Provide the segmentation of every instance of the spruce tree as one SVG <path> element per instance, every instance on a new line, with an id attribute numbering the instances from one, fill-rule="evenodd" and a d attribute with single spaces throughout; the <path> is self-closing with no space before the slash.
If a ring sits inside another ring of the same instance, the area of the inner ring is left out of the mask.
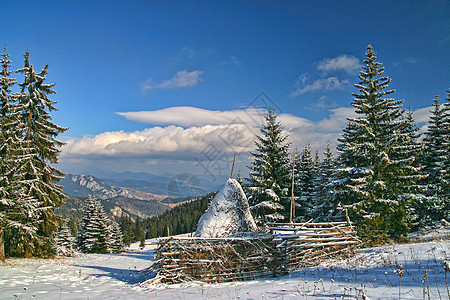
<path id="1" fill-rule="evenodd" d="M 121 252 L 125 249 L 124 238 L 123 234 L 118 223 L 114 221 L 112 221 L 108 228 L 109 236 L 109 251 L 113 253 L 119 253 Z"/>
<path id="2" fill-rule="evenodd" d="M 79 220 L 72 216 L 70 219 L 70 221 L 68 222 L 71 234 L 73 235 L 71 236 L 78 236 L 79 228 L 78 230 L 79 224 Z"/>
<path id="3" fill-rule="evenodd" d="M 14 102 L 11 88 L 16 82 L 14 78 L 10 78 L 13 71 L 9 70 L 11 63 L 5 46 L 0 63 L 1 63 L 0 94 L 0 124 L 1 128 L 0 135 L 0 259 L 4 260 L 5 256 L 4 245 L 5 230 L 11 225 L 11 217 L 10 212 L 13 208 L 13 204 L 10 187 L 10 179 L 13 161 L 10 154 L 11 152 L 10 148 L 11 142 L 10 136 L 11 132 L 14 128 L 11 123 L 11 107 Z"/>
<path id="4" fill-rule="evenodd" d="M 255 142 L 256 150 L 252 152 L 253 160 L 250 168 L 247 191 L 251 208 L 256 221 L 260 226 L 268 222 L 278 222 L 289 221 L 290 201 L 288 196 L 290 184 L 289 159 L 289 143 L 286 142 L 287 137 L 283 132 L 283 127 L 277 119 L 277 115 L 270 109 L 265 117 L 265 122 L 262 126 Z"/>
<path id="5" fill-rule="evenodd" d="M 425 188 L 423 192 L 425 197 L 425 201 L 419 209 L 419 214 L 421 222 L 421 227 L 428 226 L 438 226 L 443 218 L 445 218 L 445 210 L 446 202 L 450 193 L 448 189 L 449 185 L 447 177 L 450 170 L 448 167 L 450 144 L 449 130 L 450 126 L 450 111 L 448 105 L 442 104 L 439 95 L 436 93 L 433 103 L 433 108 L 430 112 L 431 114 L 429 118 L 428 127 L 423 141 L 424 145 L 424 149 L 421 160 L 424 168 L 424 172 L 428 175 L 423 181 Z"/>
<path id="6" fill-rule="evenodd" d="M 24 145 L 22 133 L 24 127 L 20 120 L 21 106 L 18 102 L 18 94 L 11 91 L 11 87 L 16 83 L 15 79 L 10 77 L 12 73 L 9 69 L 11 65 L 11 61 L 5 47 L 1 62 L 2 67 L 0 80 L 1 92 L 0 123 L 1 127 L 0 138 L 0 226 L 3 230 L 6 254 L 10 256 L 22 256 L 31 257 L 35 252 L 38 238 L 38 222 L 40 214 L 38 202 L 30 196 L 23 193 L 22 186 L 23 181 L 20 180 L 18 174 L 19 167 L 22 165 L 27 154 L 24 151 Z"/>
<path id="7" fill-rule="evenodd" d="M 103 207 L 98 199 L 91 197 L 89 197 L 85 205 L 81 228 L 78 242 L 80 251 L 87 253 L 107 253 L 109 250 L 109 238 L 110 234 L 108 229 L 108 220 L 104 212 Z"/>
<path id="8" fill-rule="evenodd" d="M 330 143 L 328 142 L 324 152 L 324 158 L 320 165 L 318 169 L 316 188 L 316 192 L 315 196 L 316 200 L 315 205 L 312 212 L 312 216 L 315 222 L 333 221 L 336 208 L 332 202 L 332 198 L 333 182 L 335 178 L 336 166 L 333 152 Z"/>
<path id="9" fill-rule="evenodd" d="M 450 225 L 450 154 L 446 158 L 444 167 L 445 173 L 443 177 L 444 181 L 444 196 L 442 206 L 442 221 L 443 225 Z M 447 149 L 447 153 L 450 153 L 450 89 L 447 92 L 446 103 L 445 101 L 444 106 L 446 113 L 446 119 L 445 126 L 446 124 Z"/>
<path id="10" fill-rule="evenodd" d="M 296 198 L 296 221 L 302 222 L 307 221 L 312 217 L 312 212 L 315 202 L 316 174 L 317 176 L 316 162 L 313 160 L 311 146 L 308 144 L 303 150 L 300 156 L 297 156 L 295 160 L 294 181 L 294 194 Z"/>
<path id="11" fill-rule="evenodd" d="M 401 152 L 403 157 L 414 161 L 406 166 L 409 170 L 410 175 L 409 176 L 411 185 L 409 187 L 410 191 L 414 192 L 410 194 L 410 198 L 406 205 L 406 220 L 411 230 L 415 230 L 419 227 L 422 220 L 420 213 L 423 209 L 423 205 L 416 206 L 417 204 L 426 202 L 426 197 L 424 197 L 423 192 L 425 188 L 422 182 L 427 177 L 424 172 L 423 167 L 421 164 L 421 159 L 423 152 L 423 145 L 419 141 L 420 134 L 418 133 L 419 128 L 415 122 L 412 110 L 409 108 L 403 118 L 404 125 L 401 129 L 403 142 L 402 141 L 403 148 Z"/>
<path id="12" fill-rule="evenodd" d="M 134 232 L 135 226 L 135 225 L 131 217 L 122 213 L 119 223 L 120 226 L 124 236 L 124 242 L 126 246 L 129 246 L 131 243 L 136 241 Z"/>
<path id="13" fill-rule="evenodd" d="M 12 93 L 11 88 L 16 82 L 15 78 L 11 78 L 12 71 L 8 69 L 11 67 L 11 62 L 5 46 L 4 52 L 1 56 L 0 99 L 0 123 L 1 127 L 0 136 L 0 230 L 6 227 L 9 218 L 8 213 L 11 209 L 13 204 L 10 195 L 10 189 L 11 171 L 13 168 L 13 161 L 11 155 L 11 138 L 14 128 L 11 117 L 14 101 L 14 96 Z"/>
<path id="14" fill-rule="evenodd" d="M 403 100 L 396 100 L 385 97 L 395 92 L 387 89 L 391 79 L 384 75 L 384 68 L 381 63 L 377 62 L 375 53 L 369 44 L 366 54 L 365 64 L 359 75 L 360 82 L 354 86 L 359 89 L 360 93 L 353 93 L 354 98 L 352 103 L 358 116 L 357 118 L 349 118 L 338 147 L 339 153 L 339 174 L 337 200 L 348 210 L 351 217 L 357 224 L 360 230 L 359 234 L 376 242 L 387 237 L 396 238 L 406 235 L 409 229 L 407 217 L 407 210 L 411 202 L 417 195 L 416 191 L 412 188 L 419 178 L 415 169 L 411 167 L 414 162 L 414 156 L 409 152 L 405 150 L 408 143 L 408 138 L 404 129 L 408 125 L 405 118 L 405 111 L 402 107 Z"/>
<path id="15" fill-rule="evenodd" d="M 76 252 L 76 240 L 74 236 L 72 235 L 71 230 L 68 225 L 67 223 L 63 223 L 59 229 L 56 238 L 56 254 L 60 256 L 73 256 Z"/>
<path id="16" fill-rule="evenodd" d="M 45 83 L 48 68 L 48 64 L 37 74 L 29 61 L 29 55 L 28 50 L 24 55 L 24 68 L 15 71 L 24 75 L 24 82 L 19 84 L 21 91 L 18 95 L 18 103 L 20 107 L 20 122 L 23 126 L 21 136 L 22 146 L 18 154 L 21 160 L 15 172 L 14 181 L 18 183 L 21 193 L 20 197 L 29 199 L 25 201 L 35 201 L 36 205 L 31 205 L 30 208 L 37 206 L 36 218 L 37 228 L 34 255 L 46 256 L 55 254 L 53 245 L 55 234 L 61 222 L 60 218 L 54 214 L 54 208 L 62 204 L 64 196 L 62 192 L 62 187 L 55 184 L 63 178 L 64 174 L 51 165 L 57 163 L 60 147 L 65 144 L 56 139 L 57 135 L 68 130 L 53 123 L 51 112 L 56 111 L 55 105 L 57 101 L 51 100 L 48 96 L 56 92 L 52 89 L 54 85 Z"/>

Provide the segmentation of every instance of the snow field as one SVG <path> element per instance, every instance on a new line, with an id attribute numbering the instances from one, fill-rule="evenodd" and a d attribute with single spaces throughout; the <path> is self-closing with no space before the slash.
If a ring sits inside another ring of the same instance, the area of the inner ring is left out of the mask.
<path id="1" fill-rule="evenodd" d="M 0 299 L 131 299 L 146 299 L 146 292 L 138 286 L 135 276 L 136 271 L 146 267 L 151 263 L 152 258 L 150 250 L 139 252 L 130 252 L 114 255 L 106 254 L 102 255 L 98 254 L 80 255 L 80 257 L 50 260 L 20 259 L 11 259 L 4 265 L 0 265 Z"/>
<path id="2" fill-rule="evenodd" d="M 450 241 L 436 242 L 376 247 L 357 251 L 355 255 L 347 259 L 325 262 L 318 267 L 302 269 L 280 278 L 265 278 L 252 281 L 217 284 L 206 284 L 196 283 L 172 285 L 162 285 L 155 287 L 148 287 L 149 291 L 159 299 L 305 299 L 399 299 L 399 290 L 401 299 L 449 299 L 442 262 L 450 257 Z M 396 273 L 400 265 L 403 265 L 404 275 L 399 283 L 399 277 Z M 428 280 L 424 279 L 428 272 Z"/>
<path id="3" fill-rule="evenodd" d="M 51 260 L 35 259 L 9 259 L 6 264 L 0 264 L 0 299 L 185 299 L 363 299 L 363 294 L 370 299 L 399 299 L 399 290 L 401 299 L 449 299 L 442 262 L 450 257 L 450 241 L 445 241 L 376 247 L 358 250 L 352 257 L 342 260 L 327 261 L 317 267 L 301 269 L 283 277 L 277 278 L 263 278 L 252 281 L 215 284 L 207 284 L 195 282 L 172 285 L 140 285 L 144 280 L 137 271 L 144 269 L 152 264 L 155 245 L 149 245 L 141 251 L 135 243 L 128 252 L 121 254 L 84 254 L 77 257 Z M 400 278 L 395 272 L 403 264 L 404 275 Z"/>

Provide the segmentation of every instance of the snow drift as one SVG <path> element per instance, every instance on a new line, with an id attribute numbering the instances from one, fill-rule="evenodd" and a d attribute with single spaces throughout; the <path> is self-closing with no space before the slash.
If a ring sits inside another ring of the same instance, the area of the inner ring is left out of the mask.
<path id="1" fill-rule="evenodd" d="M 258 231 L 258 228 L 251 214 L 248 201 L 238 181 L 234 179 L 228 179 L 226 183 L 213 200 L 210 206 L 203 216 L 200 218 L 197 229 L 194 236 L 206 238 L 215 238 L 230 237 L 241 233 Z"/>

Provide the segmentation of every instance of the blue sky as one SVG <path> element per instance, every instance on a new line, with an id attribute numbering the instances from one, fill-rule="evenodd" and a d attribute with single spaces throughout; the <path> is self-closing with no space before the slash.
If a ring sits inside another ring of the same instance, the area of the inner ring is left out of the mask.
<path id="1" fill-rule="evenodd" d="M 277 107 L 294 146 L 301 148 L 308 143 L 321 152 L 327 141 L 335 144 L 347 117 L 352 115 L 350 105 L 358 73 L 368 44 L 372 45 L 392 81 L 390 88 L 396 89 L 393 98 L 405 100 L 405 106 L 414 109 L 417 121 L 424 121 L 436 91 L 444 100 L 450 85 L 450 1 L 185 1 L 0 1 L 0 43 L 7 46 L 15 69 L 22 66 L 22 53 L 29 49 L 31 63 L 38 69 L 50 63 L 48 81 L 56 83 L 54 99 L 59 109 L 54 115 L 54 123 L 71 128 L 60 138 L 68 143 L 60 157 L 60 169 L 73 173 L 88 172 L 96 168 L 114 171 L 145 171 L 155 173 L 187 171 L 200 174 L 219 174 L 229 167 L 229 154 L 238 150 L 238 166 L 243 169 L 249 162 L 250 143 L 261 111 L 247 107 L 252 102 L 263 108 L 268 103 Z M 231 141 L 222 137 L 233 132 L 239 133 L 241 139 Z"/>

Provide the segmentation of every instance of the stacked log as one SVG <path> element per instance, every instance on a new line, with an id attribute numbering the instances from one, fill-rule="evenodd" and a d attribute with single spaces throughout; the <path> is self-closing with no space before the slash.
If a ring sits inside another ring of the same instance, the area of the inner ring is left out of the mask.
<path id="1" fill-rule="evenodd" d="M 215 282 L 221 282 L 241 280 L 247 280 L 280 273 L 278 269 L 279 264 L 273 262 L 278 261 L 278 254 L 279 250 L 273 244 L 273 240 L 271 236 L 262 236 L 258 237 L 236 238 L 171 238 L 160 241 L 157 250 L 157 269 L 156 280 L 165 283 L 175 283 L 192 281 Z"/>
<path id="2" fill-rule="evenodd" d="M 157 255 L 154 267 L 157 276 L 150 282 L 175 283 L 194 281 L 213 282 L 221 282 L 241 280 L 248 280 L 268 276 L 279 276 L 302 267 L 317 265 L 325 259 L 351 253 L 355 245 L 359 243 L 356 233 L 351 223 L 347 222 L 319 223 L 305 222 L 307 223 L 269 223 L 269 232 L 262 234 L 253 234 L 247 237 L 221 238 L 204 238 L 196 237 L 190 238 L 172 237 L 160 240 L 156 251 Z"/>
<path id="3" fill-rule="evenodd" d="M 353 252 L 354 246 L 360 243 L 355 230 L 351 223 L 347 222 L 313 223 L 308 222 L 304 223 L 270 223 L 269 228 L 277 244 L 277 247 L 286 253 L 287 260 L 285 268 L 290 271 L 303 267 L 315 266 L 321 263 L 326 258 L 334 257 L 351 254 Z"/>

